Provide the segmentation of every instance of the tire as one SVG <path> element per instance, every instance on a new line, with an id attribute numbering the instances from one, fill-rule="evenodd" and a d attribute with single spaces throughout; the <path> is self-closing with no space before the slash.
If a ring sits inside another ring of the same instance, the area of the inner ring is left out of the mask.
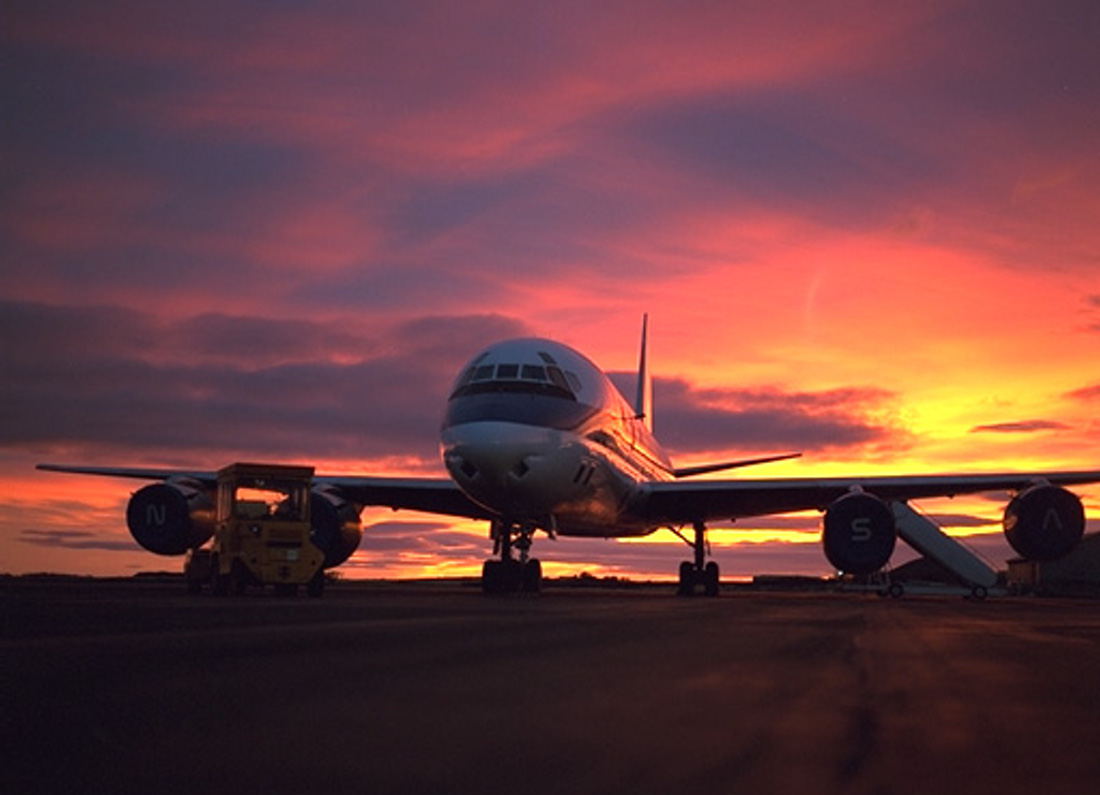
<path id="1" fill-rule="evenodd" d="M 523 566 L 522 575 L 522 591 L 529 593 L 539 593 L 541 589 L 541 580 L 542 576 L 541 567 L 541 562 L 537 559 L 531 559 Z"/>
<path id="2" fill-rule="evenodd" d="M 234 560 L 229 577 L 230 593 L 234 596 L 243 596 L 246 594 L 250 576 L 243 563 L 239 560 Z"/>
<path id="3" fill-rule="evenodd" d="M 709 597 L 714 597 L 718 596 L 720 588 L 720 573 L 718 564 L 712 560 L 706 564 L 703 574 L 704 594 Z"/>
<path id="4" fill-rule="evenodd" d="M 217 596 L 222 597 L 229 595 L 229 584 L 228 577 L 220 572 L 220 555 L 213 555 L 211 559 L 211 583 L 212 593 Z"/>
<path id="5" fill-rule="evenodd" d="M 677 595 L 687 597 L 692 596 L 694 593 L 696 574 L 693 563 L 684 560 L 680 565 L 679 570 L 679 579 L 677 591 Z"/>
<path id="6" fill-rule="evenodd" d="M 500 592 L 500 570 L 501 566 L 500 561 L 494 560 L 487 560 L 483 563 L 482 580 L 482 589 L 484 594 L 492 595 Z"/>

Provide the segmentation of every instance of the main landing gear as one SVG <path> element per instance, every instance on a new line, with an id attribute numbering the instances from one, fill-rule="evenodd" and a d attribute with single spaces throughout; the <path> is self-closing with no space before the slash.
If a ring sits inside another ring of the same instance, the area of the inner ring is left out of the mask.
<path id="1" fill-rule="evenodd" d="M 491 536 L 494 542 L 494 555 L 499 554 L 499 559 L 490 559 L 483 563 L 482 584 L 483 592 L 487 594 L 511 593 L 515 592 L 538 593 L 541 588 L 541 565 L 538 559 L 528 557 L 535 528 L 531 525 L 517 525 L 502 521 L 494 521 L 491 526 Z M 518 550 L 518 558 L 513 555 L 513 549 Z"/>
<path id="2" fill-rule="evenodd" d="M 720 575 L 718 564 L 714 561 L 704 562 L 709 549 L 705 536 L 705 526 L 701 521 L 693 524 L 694 536 L 690 541 L 677 530 L 673 531 L 694 549 L 693 561 L 685 561 L 680 564 L 677 596 L 695 596 L 697 586 L 702 588 L 703 594 L 709 597 L 718 596 Z"/>

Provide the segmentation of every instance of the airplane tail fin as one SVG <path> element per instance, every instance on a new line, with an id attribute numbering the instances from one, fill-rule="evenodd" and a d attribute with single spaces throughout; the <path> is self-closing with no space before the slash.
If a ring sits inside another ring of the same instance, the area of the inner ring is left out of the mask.
<path id="1" fill-rule="evenodd" d="M 634 407 L 636 415 L 644 424 L 647 429 L 652 431 L 653 427 L 652 408 L 652 381 L 648 365 L 647 348 L 647 338 L 648 314 L 643 314 L 643 321 L 639 365 L 637 379 L 637 393 Z"/>

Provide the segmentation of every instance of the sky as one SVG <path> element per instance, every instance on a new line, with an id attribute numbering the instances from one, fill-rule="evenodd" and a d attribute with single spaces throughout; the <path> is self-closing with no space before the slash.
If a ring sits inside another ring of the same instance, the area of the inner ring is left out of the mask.
<path id="1" fill-rule="evenodd" d="M 215 469 L 237 459 L 314 464 L 319 472 L 443 476 L 437 432 L 448 385 L 477 348 L 507 336 L 543 335 L 580 348 L 631 394 L 642 313 L 649 312 L 656 431 L 678 464 L 797 450 L 804 458 L 738 473 L 738 478 L 1100 467 L 1100 6 L 1091 0 L 855 0 L 800 2 L 299 2 L 295 0 L 95 3 L 7 0 L 0 20 L 0 571 L 113 575 L 178 569 L 182 562 L 141 552 L 125 530 L 124 507 L 137 483 L 35 472 L 35 462 Z M 484 525 L 429 515 L 366 509 L 361 548 L 343 569 L 348 578 L 474 574 L 491 550 Z M 830 572 L 819 546 L 818 515 L 750 519 L 711 532 L 714 557 L 727 575 Z M 538 539 L 545 572 L 670 578 L 690 550 L 665 530 L 640 542 Z M 918 505 L 998 566 L 1010 555 L 999 525 L 1005 494 Z M 1082 489 L 1091 530 L 1100 530 L 1100 488 Z"/>

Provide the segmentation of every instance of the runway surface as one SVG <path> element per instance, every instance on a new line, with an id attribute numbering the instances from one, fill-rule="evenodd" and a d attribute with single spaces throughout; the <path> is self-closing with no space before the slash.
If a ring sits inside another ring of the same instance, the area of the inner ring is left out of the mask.
<path id="1" fill-rule="evenodd" d="M 185 596 L 175 583 L 109 582 L 43 583 L 9 578 L 0 583 L 3 612 L 0 678 L 4 792 L 280 793 L 940 793 L 1092 792 L 1100 775 L 1100 601 L 1017 599 L 978 603 L 954 598 L 881 599 L 857 594 L 724 593 L 719 599 L 676 599 L 668 589 L 582 590 L 551 588 L 540 597 L 492 599 L 462 585 L 342 583 L 318 601 L 257 595 L 233 600 Z"/>

